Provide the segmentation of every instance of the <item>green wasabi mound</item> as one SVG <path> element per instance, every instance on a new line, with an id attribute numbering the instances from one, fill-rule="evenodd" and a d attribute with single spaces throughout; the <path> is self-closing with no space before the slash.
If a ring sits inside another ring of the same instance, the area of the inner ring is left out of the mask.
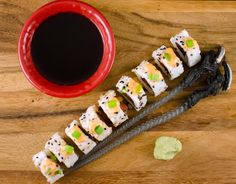
<path id="1" fill-rule="evenodd" d="M 177 139 L 173 137 L 162 136 L 157 139 L 155 143 L 154 153 L 154 157 L 155 159 L 164 160 L 170 160 L 174 158 L 182 149 L 182 143 Z"/>

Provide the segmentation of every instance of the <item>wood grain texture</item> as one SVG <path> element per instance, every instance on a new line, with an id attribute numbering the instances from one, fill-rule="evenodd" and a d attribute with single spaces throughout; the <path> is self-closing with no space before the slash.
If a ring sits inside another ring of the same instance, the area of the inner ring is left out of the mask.
<path id="1" fill-rule="evenodd" d="M 24 22 L 30 15 L 34 11 L 49 0 L 0 0 L 0 118 L 0 182 L 5 184 L 34 184 L 47 183 L 31 162 L 32 155 L 43 148 L 45 141 L 56 131 L 63 133 L 65 127 L 72 119 L 76 118 L 90 105 L 95 103 L 101 93 L 113 87 L 121 75 L 126 74 L 131 75 L 129 70 L 136 66 L 141 60 L 150 58 L 152 51 L 162 44 L 170 45 L 169 38 L 185 27 L 197 39 L 203 50 L 213 48 L 217 45 L 224 45 L 227 52 L 227 58 L 235 74 L 236 64 L 235 60 L 236 50 L 236 1 L 187 1 L 123 0 L 114 1 L 110 0 L 99 1 L 95 0 L 85 0 L 89 3 L 101 10 L 109 21 L 115 34 L 117 51 L 115 63 L 111 72 L 103 84 L 92 92 L 79 98 L 69 99 L 63 99 L 53 98 L 41 93 L 32 87 L 25 78 L 20 70 L 17 57 L 17 43 L 19 34 Z M 195 107 L 186 113 L 170 122 L 144 133 L 109 153 L 105 156 L 63 179 L 59 183 L 69 183 L 74 184 L 78 183 L 109 184 L 148 183 L 175 184 L 179 183 L 188 184 L 221 184 L 225 183 L 232 184 L 236 183 L 236 97 L 236 86 L 233 82 L 231 90 L 218 96 L 208 98 L 202 101 Z M 180 139 L 183 144 L 183 150 L 174 160 L 166 162 L 154 160 L 152 154 L 155 139 L 161 135 L 174 136 Z M 184 93 L 176 97 L 175 100 L 150 115 L 142 122 L 168 110 L 179 104 L 190 91 L 188 88 Z M 179 80 L 168 82 L 170 86 L 169 90 L 175 86 Z M 149 96 L 149 103 L 155 99 Z"/>

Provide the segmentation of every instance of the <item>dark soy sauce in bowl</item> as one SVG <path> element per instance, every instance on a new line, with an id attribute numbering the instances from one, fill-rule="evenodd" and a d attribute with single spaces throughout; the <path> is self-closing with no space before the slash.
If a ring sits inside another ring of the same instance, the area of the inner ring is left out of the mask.
<path id="1" fill-rule="evenodd" d="M 101 63 L 103 55 L 103 41 L 100 33 L 96 26 L 87 18 L 79 14 L 73 13 L 60 13 L 46 19 L 43 23 L 41 23 L 34 33 L 31 44 L 31 55 L 36 68 L 43 77 L 52 82 L 59 85 L 74 85 L 85 81 L 95 73 Z"/>

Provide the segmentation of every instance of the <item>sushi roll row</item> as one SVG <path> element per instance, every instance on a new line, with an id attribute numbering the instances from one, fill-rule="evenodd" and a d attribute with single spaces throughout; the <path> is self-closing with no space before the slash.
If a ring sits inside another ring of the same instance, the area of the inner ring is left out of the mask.
<path id="1" fill-rule="evenodd" d="M 172 48 L 163 45 L 152 53 L 152 56 L 156 65 L 160 68 L 162 72 L 172 80 L 180 76 L 184 72 L 184 68 L 181 59 L 190 67 L 196 65 L 201 59 L 201 53 L 200 48 L 196 40 L 191 37 L 185 29 L 178 34 L 171 38 L 170 40 L 174 48 L 178 54 L 181 58 L 178 57 Z M 147 61 L 142 61 L 141 64 L 132 70 L 136 75 L 144 87 L 151 93 L 155 96 L 157 96 L 161 93 L 166 90 L 167 86 L 161 73 L 154 65 Z M 117 84 L 118 91 L 131 103 L 138 112 L 142 107 L 144 107 L 147 101 L 145 93 L 137 83 L 132 79 L 124 75 Z M 137 94 L 135 87 L 141 91 Z"/>
<path id="2" fill-rule="evenodd" d="M 148 61 L 144 60 L 135 68 L 131 70 L 137 77 L 137 79 L 126 76 L 122 76 L 115 86 L 120 95 L 118 97 L 115 90 L 110 90 L 101 95 L 96 105 L 91 106 L 80 116 L 79 121 L 74 120 L 65 128 L 65 134 L 72 140 L 74 144 L 83 154 L 87 154 L 95 147 L 98 142 L 103 140 L 111 134 L 113 130 L 113 127 L 117 127 L 129 119 L 126 110 L 128 109 L 127 105 L 123 102 L 123 98 L 137 111 L 141 110 L 147 103 L 147 97 L 145 89 L 150 93 L 156 97 L 166 90 L 168 87 L 161 72 L 157 68 L 156 66 Z M 201 59 L 199 46 L 195 40 L 190 36 L 186 30 L 183 30 L 182 32 L 171 38 L 171 42 L 179 55 L 181 59 L 176 55 L 173 49 L 163 45 L 152 53 L 152 56 L 156 65 L 160 68 L 162 72 L 172 80 L 180 76 L 184 71 L 182 60 L 190 67 L 198 63 Z M 47 178 L 48 182 L 53 183 L 64 176 L 63 173 L 63 168 L 58 164 L 62 163 L 65 167 L 69 168 L 73 166 L 79 158 L 78 154 L 76 154 L 74 146 L 70 145 L 56 132 L 45 144 L 45 150 L 41 151 L 33 156 L 33 161 L 36 167 L 40 169 L 43 175 Z"/>
<path id="3" fill-rule="evenodd" d="M 60 178 L 64 176 L 63 172 L 63 168 L 58 163 L 62 163 L 68 168 L 72 167 L 78 159 L 79 157 L 75 152 L 75 151 L 74 147 L 66 143 L 66 141 L 57 133 L 56 133 L 46 142 L 45 146 L 45 150 L 41 151 L 33 156 L 33 162 L 35 166 L 39 168 L 41 172 L 47 179 L 48 183 L 53 183 L 60 179 Z"/>

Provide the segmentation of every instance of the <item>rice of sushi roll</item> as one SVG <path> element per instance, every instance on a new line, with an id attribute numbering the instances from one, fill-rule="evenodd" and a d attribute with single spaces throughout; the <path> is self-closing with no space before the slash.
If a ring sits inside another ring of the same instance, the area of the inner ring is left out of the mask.
<path id="1" fill-rule="evenodd" d="M 114 90 L 110 90 L 103 95 L 102 95 L 98 101 L 99 105 L 103 111 L 113 124 L 116 127 L 120 125 L 122 123 L 128 119 L 128 117 L 124 111 L 122 110 L 120 102 L 116 96 L 116 94 Z"/>
<path id="2" fill-rule="evenodd" d="M 93 106 L 90 106 L 85 113 L 82 114 L 80 118 L 80 124 L 84 130 L 85 130 L 93 137 L 99 141 L 101 141 L 105 139 L 107 137 L 112 133 L 112 128 L 107 126 L 100 118 L 97 113 L 97 108 L 94 104 Z"/>
<path id="3" fill-rule="evenodd" d="M 156 67 L 147 61 L 142 61 L 139 66 L 138 66 L 132 70 L 137 76 L 143 85 L 150 93 L 154 94 L 154 96 L 157 96 L 163 92 L 167 89 L 167 84 L 166 84 L 162 75 L 160 71 L 156 69 Z"/>
<path id="4" fill-rule="evenodd" d="M 153 52 L 152 56 L 154 59 L 156 63 L 165 74 L 170 77 L 171 81 L 172 80 L 180 76 L 184 71 L 183 65 L 181 60 L 177 57 L 172 48 L 168 48 L 164 45 L 162 46 Z"/>
<path id="5" fill-rule="evenodd" d="M 196 40 L 193 39 L 186 30 L 181 31 L 181 32 L 170 39 L 171 42 L 176 49 L 181 58 L 182 58 L 189 67 L 191 67 L 195 65 L 201 60 L 201 57 L 200 52 L 201 54 L 200 48 Z"/>
<path id="6" fill-rule="evenodd" d="M 117 89 L 131 105 L 138 111 L 140 110 L 146 105 L 147 101 L 147 96 L 141 84 L 137 82 L 133 79 L 127 76 L 122 76 L 121 78 L 116 85 Z"/>
<path id="7" fill-rule="evenodd" d="M 67 126 L 67 128 L 65 130 L 66 135 L 74 141 L 74 142 L 82 152 L 86 154 L 90 152 L 96 145 L 96 143 L 86 135 L 83 132 L 80 128 L 79 125 L 78 121 L 74 120 Z"/>
<path id="8" fill-rule="evenodd" d="M 46 142 L 45 147 L 45 149 L 47 149 L 53 153 L 57 158 L 60 161 L 58 162 L 63 162 L 67 168 L 69 168 L 73 166 L 78 159 L 78 157 L 74 150 L 74 147 L 70 145 L 67 144 L 61 137 L 58 133 L 56 133 Z"/>
<path id="9" fill-rule="evenodd" d="M 48 182 L 52 184 L 64 176 L 63 171 L 59 165 L 56 161 L 57 161 L 54 155 L 52 155 L 49 151 L 43 150 L 45 151 L 41 151 L 35 155 L 34 155 L 32 160 L 33 160 L 34 165 L 39 168 L 42 174 L 46 177 Z"/>

